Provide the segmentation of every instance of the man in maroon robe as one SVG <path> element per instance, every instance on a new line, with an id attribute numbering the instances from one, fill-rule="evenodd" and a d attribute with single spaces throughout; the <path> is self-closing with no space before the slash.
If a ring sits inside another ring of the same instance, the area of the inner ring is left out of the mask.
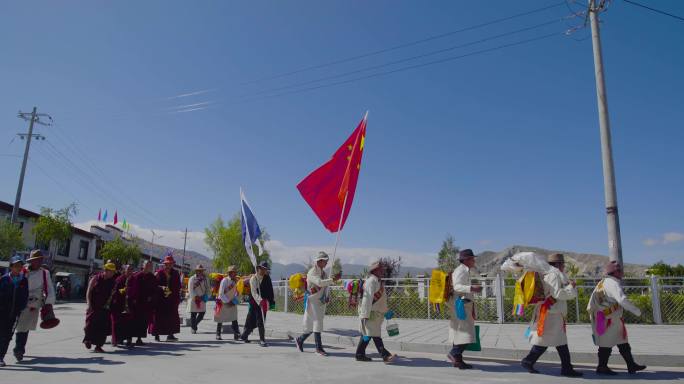
<path id="1" fill-rule="evenodd" d="M 157 283 L 157 280 L 153 272 L 153 265 L 151 261 L 145 261 L 143 265 L 142 271 L 134 273 L 132 277 L 129 281 L 127 291 L 129 299 L 129 309 L 133 315 L 131 330 L 132 332 L 131 337 L 137 337 L 136 345 L 140 346 L 144 345 L 142 338 L 146 338 L 148 327 L 153 320 L 153 316 L 157 301 L 161 291 Z"/>
<path id="2" fill-rule="evenodd" d="M 86 322 L 84 330 L 85 334 L 83 342 L 88 350 L 95 344 L 95 352 L 101 353 L 105 352 L 102 348 L 106 340 L 107 336 L 111 333 L 110 308 L 115 291 L 114 287 L 115 283 L 114 277 L 116 270 L 116 265 L 108 261 L 104 266 L 104 271 L 92 277 L 89 283 L 86 297 L 87 303 Z"/>
<path id="3" fill-rule="evenodd" d="M 111 309 L 112 337 L 112 345 L 117 346 L 125 341 L 125 346 L 129 348 L 133 347 L 132 338 L 133 317 L 130 308 L 130 299 L 128 290 L 133 274 L 133 265 L 124 265 L 122 269 L 122 273 L 115 281 L 115 292 L 112 300 Z"/>
<path id="4" fill-rule="evenodd" d="M 180 319 L 178 311 L 178 307 L 180 303 L 181 288 L 180 273 L 173 269 L 175 262 L 171 255 L 167 255 L 163 261 L 164 267 L 155 273 L 157 283 L 161 288 L 162 292 L 157 303 L 156 309 L 150 331 L 155 337 L 155 341 L 160 341 L 160 335 L 167 335 L 167 341 L 175 341 L 179 340 L 173 335 L 180 332 Z"/>

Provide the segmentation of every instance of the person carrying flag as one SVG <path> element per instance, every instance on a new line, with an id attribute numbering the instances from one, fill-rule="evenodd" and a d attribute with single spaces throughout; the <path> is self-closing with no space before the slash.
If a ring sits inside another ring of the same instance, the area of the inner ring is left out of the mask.
<path id="1" fill-rule="evenodd" d="M 267 347 L 268 345 L 265 340 L 265 320 L 266 314 L 271 302 L 274 302 L 274 297 L 272 283 L 269 274 L 270 270 L 269 265 L 266 261 L 262 261 L 256 268 L 256 273 L 251 276 L 249 282 L 250 289 L 249 302 L 249 308 L 244 327 L 244 331 L 240 338 L 244 343 L 249 343 L 249 336 L 254 329 L 258 327 L 260 340 L 259 344 L 263 347 Z"/>
<path id="2" fill-rule="evenodd" d="M 307 290 L 305 298 L 305 308 L 303 320 L 303 332 L 295 341 L 297 348 L 303 353 L 303 343 L 313 332 L 314 336 L 316 353 L 322 356 L 328 356 L 328 353 L 323 349 L 321 335 L 326 308 L 330 298 L 328 287 L 340 278 L 339 274 L 329 278 L 325 271 L 325 268 L 329 260 L 329 255 L 321 250 L 314 261 L 314 265 L 309 271 L 307 275 Z"/>
<path id="3" fill-rule="evenodd" d="M 188 281 L 187 304 L 187 310 L 191 316 L 191 331 L 193 334 L 197 334 L 198 325 L 203 319 L 206 312 L 206 303 L 211 290 L 208 280 L 205 275 L 205 269 L 201 263 L 195 269 L 195 275 L 191 276 Z"/>

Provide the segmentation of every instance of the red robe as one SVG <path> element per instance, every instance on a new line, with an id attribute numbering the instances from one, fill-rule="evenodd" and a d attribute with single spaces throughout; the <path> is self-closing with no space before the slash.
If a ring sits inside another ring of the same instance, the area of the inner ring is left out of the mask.
<path id="1" fill-rule="evenodd" d="M 129 282 L 127 291 L 129 298 L 129 309 L 133 315 L 132 336 L 142 338 L 147 337 L 148 326 L 152 323 L 154 312 L 160 292 L 156 277 L 153 273 L 141 272 L 135 272 Z"/>
<path id="2" fill-rule="evenodd" d="M 89 283 L 88 298 L 89 305 L 86 314 L 86 318 L 84 330 L 85 334 L 83 341 L 84 343 L 88 342 L 96 346 L 101 346 L 105 343 L 107 336 L 111 334 L 110 307 L 113 297 L 115 281 L 114 277 L 106 280 L 104 271 L 93 277 Z"/>
<path id="3" fill-rule="evenodd" d="M 111 310 L 112 336 L 112 344 L 116 344 L 121 343 L 125 340 L 133 337 L 133 318 L 132 313 L 130 310 L 130 302 L 128 288 L 133 275 L 128 276 L 122 275 L 115 280 L 115 291 L 112 300 Z M 121 290 L 125 290 L 122 294 Z"/>
<path id="4" fill-rule="evenodd" d="M 168 279 L 164 269 L 160 269 L 155 274 L 158 286 L 163 287 L 168 287 L 170 294 L 166 295 L 162 292 L 159 296 L 153 321 L 150 327 L 150 332 L 154 335 L 171 335 L 180 332 L 180 319 L 178 311 L 178 307 L 180 303 L 181 286 L 180 275 L 176 270 L 172 270 Z"/>

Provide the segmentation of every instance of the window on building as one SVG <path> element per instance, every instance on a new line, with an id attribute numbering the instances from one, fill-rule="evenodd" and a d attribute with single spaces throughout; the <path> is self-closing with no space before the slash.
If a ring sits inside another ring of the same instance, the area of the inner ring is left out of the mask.
<path id="1" fill-rule="evenodd" d="M 79 248 L 78 259 L 81 260 L 87 260 L 88 254 L 89 242 L 85 240 L 81 240 L 80 243 Z"/>
<path id="2" fill-rule="evenodd" d="M 60 242 L 57 252 L 58 255 L 67 258 L 69 257 L 70 249 L 71 239 L 68 240 L 63 242 Z"/>

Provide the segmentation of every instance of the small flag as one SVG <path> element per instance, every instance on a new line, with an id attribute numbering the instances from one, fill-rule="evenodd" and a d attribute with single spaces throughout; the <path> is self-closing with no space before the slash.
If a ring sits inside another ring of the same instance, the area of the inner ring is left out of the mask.
<path id="1" fill-rule="evenodd" d="M 128 224 L 125 218 L 123 219 L 122 228 L 126 231 L 128 231 Z"/>
<path id="2" fill-rule="evenodd" d="M 329 231 L 335 233 L 342 229 L 350 212 L 360 171 L 361 162 L 365 144 L 367 113 L 357 127 L 342 145 L 333 155 L 331 159 L 310 174 L 297 185 L 298 190 L 322 223 Z"/>
<path id="3" fill-rule="evenodd" d="M 102 221 L 102 211 L 103 210 L 99 209 L 97 221 L 99 222 Z"/>
<path id="4" fill-rule="evenodd" d="M 106 223 L 107 221 L 108 214 L 108 210 L 106 208 L 103 216 L 102 219 L 102 221 Z"/>
<path id="5" fill-rule="evenodd" d="M 115 226 L 118 222 L 118 211 L 115 210 L 115 213 L 113 221 L 113 222 Z"/>
<path id="6" fill-rule="evenodd" d="M 256 256 L 254 254 L 252 246 L 256 243 L 258 244 L 258 240 L 261 234 L 261 231 L 252 210 L 247 202 L 242 189 L 240 189 L 241 205 L 241 218 L 242 236 L 246 250 L 256 270 L 257 262 Z"/>

